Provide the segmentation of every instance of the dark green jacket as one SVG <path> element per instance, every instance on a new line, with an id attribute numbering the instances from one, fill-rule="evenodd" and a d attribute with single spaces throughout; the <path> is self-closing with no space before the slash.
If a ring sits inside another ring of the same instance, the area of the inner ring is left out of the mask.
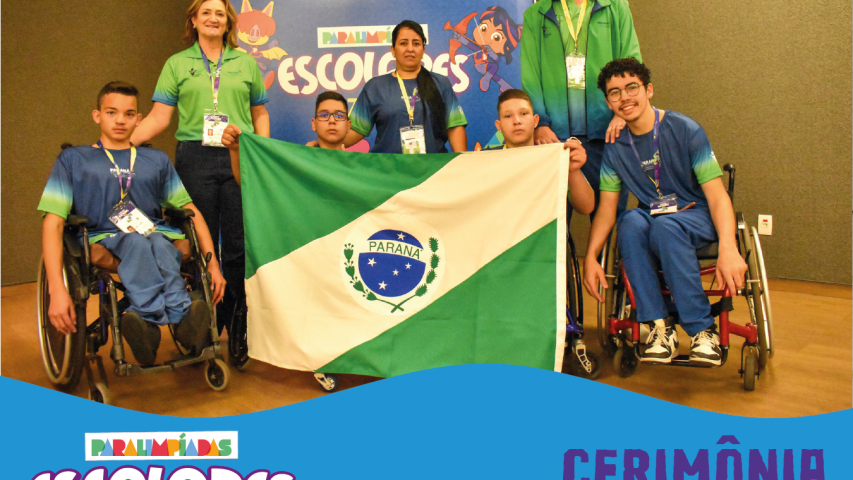
<path id="1" fill-rule="evenodd" d="M 558 22 L 550 0 L 540 0 L 524 12 L 521 46 L 521 66 L 522 88 L 531 98 L 535 114 L 540 116 L 539 126 L 549 126 L 562 141 L 570 136 L 568 105 L 567 78 L 565 67 L 565 54 Z M 597 87 L 597 78 L 602 68 L 611 60 L 632 57 L 642 61 L 639 46 L 627 0 L 594 0 L 588 30 L 586 68 L 586 94 L 587 130 L 589 138 L 604 139 L 607 126 L 613 117 L 613 112 L 608 109 L 604 95 Z"/>

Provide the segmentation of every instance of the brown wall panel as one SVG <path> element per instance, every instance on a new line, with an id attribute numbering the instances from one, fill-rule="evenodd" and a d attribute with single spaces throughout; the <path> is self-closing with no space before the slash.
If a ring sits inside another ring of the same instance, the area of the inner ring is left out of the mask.
<path id="1" fill-rule="evenodd" d="M 63 142 L 78 144 L 94 142 L 100 134 L 91 116 L 98 90 L 109 81 L 122 80 L 135 84 L 140 89 L 140 112 L 147 113 L 152 105 L 150 101 L 160 70 L 169 56 L 185 48 L 181 41 L 185 12 L 189 2 L 169 0 L 129 1 L 92 1 L 78 4 L 65 2 L 12 0 L 2 3 L 2 285 L 35 281 L 41 241 L 41 220 L 36 208 L 50 170 Z M 176 144 L 174 139 L 175 121 L 153 144 L 172 155 Z"/>

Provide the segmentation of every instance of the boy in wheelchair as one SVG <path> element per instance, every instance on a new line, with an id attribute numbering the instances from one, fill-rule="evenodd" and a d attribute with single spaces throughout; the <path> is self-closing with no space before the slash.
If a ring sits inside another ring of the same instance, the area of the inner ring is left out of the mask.
<path id="1" fill-rule="evenodd" d="M 184 238 L 180 230 L 166 224 L 160 207 L 192 209 L 198 238 L 204 253 L 213 252 L 213 244 L 204 220 L 186 192 L 168 156 L 159 150 L 130 145 L 130 136 L 142 118 L 137 109 L 138 90 L 125 82 L 110 82 L 100 91 L 93 119 L 100 126 L 101 134 L 97 144 L 67 148 L 57 158 L 38 207 L 44 213 L 43 230 L 43 255 L 50 296 L 49 320 L 62 335 L 77 331 L 75 307 L 63 280 L 63 232 L 66 219 L 71 212 L 88 218 L 89 239 L 94 257 L 100 244 L 120 260 L 117 269 L 129 303 L 121 319 L 120 327 L 137 361 L 143 366 L 154 365 L 160 340 L 160 325 L 175 324 L 175 338 L 191 353 L 203 349 L 209 338 L 210 308 L 203 299 L 191 300 L 180 271 L 182 255 L 171 241 Z M 211 275 L 214 304 L 222 299 L 225 284 L 215 257 L 211 256 L 208 268 Z"/>
<path id="2" fill-rule="evenodd" d="M 622 253 L 624 267 L 634 293 L 638 322 L 651 322 L 652 331 L 641 361 L 655 363 L 670 363 L 678 354 L 678 337 L 671 319 L 658 274 L 661 270 L 682 327 L 692 337 L 690 363 L 721 365 L 720 341 L 708 299 L 703 290 L 696 250 L 719 241 L 716 269 L 716 283 L 734 293 L 742 287 L 747 266 L 737 248 L 735 219 L 731 202 L 721 179 L 722 173 L 703 129 L 695 121 L 677 112 L 657 110 L 649 104 L 653 93 L 649 70 L 635 59 L 613 60 L 603 68 L 598 79 L 598 86 L 604 93 L 610 109 L 627 122 L 629 130 L 612 144 L 606 144 L 601 172 L 601 194 L 598 212 L 592 224 L 584 266 L 584 284 L 588 292 L 600 302 L 604 301 L 599 292 L 599 283 L 607 289 L 607 280 L 597 258 L 616 220 L 617 201 L 623 185 L 639 199 L 640 207 L 619 215 L 617 230 L 618 246 Z"/>

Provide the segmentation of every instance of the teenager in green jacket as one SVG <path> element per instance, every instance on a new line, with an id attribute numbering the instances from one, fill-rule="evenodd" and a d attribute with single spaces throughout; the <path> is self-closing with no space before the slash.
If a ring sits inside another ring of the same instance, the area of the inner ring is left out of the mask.
<path id="1" fill-rule="evenodd" d="M 627 0 L 541 0 L 525 10 L 521 46 L 521 73 L 523 90 L 531 97 L 534 110 L 540 120 L 535 132 L 536 144 L 563 142 L 570 137 L 579 138 L 587 152 L 587 161 L 582 170 L 595 192 L 597 206 L 599 194 L 599 172 L 605 140 L 613 143 L 626 123 L 608 109 L 604 95 L 596 87 L 596 81 L 603 66 L 613 59 L 632 57 L 642 62 L 639 46 Z"/>

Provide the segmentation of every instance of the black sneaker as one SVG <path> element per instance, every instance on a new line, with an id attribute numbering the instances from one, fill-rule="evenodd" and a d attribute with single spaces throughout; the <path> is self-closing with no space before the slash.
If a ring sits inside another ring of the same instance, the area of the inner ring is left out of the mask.
<path id="1" fill-rule="evenodd" d="M 653 325 L 649 338 L 648 345 L 641 357 L 641 361 L 649 363 L 658 363 L 665 364 L 670 363 L 672 359 L 678 355 L 678 335 L 674 328 L 664 320 L 656 320 Z"/>
<path id="2" fill-rule="evenodd" d="M 153 365 L 156 361 L 156 356 L 161 338 L 160 330 L 157 325 L 144 321 L 136 312 L 125 312 L 122 317 L 120 326 L 123 338 L 125 339 L 138 363 L 142 366 L 148 366 Z"/>
<path id="3" fill-rule="evenodd" d="M 190 355 L 196 355 L 200 354 L 202 349 L 209 343 L 210 318 L 211 314 L 209 306 L 204 300 L 193 300 L 187 314 L 175 328 L 175 338 L 181 345 L 189 351 Z"/>
<path id="4" fill-rule="evenodd" d="M 712 365 L 720 365 L 722 356 L 719 345 L 720 339 L 716 329 L 716 325 L 712 325 L 709 329 L 703 331 L 694 336 L 691 341 L 691 352 L 690 361 Z"/>

